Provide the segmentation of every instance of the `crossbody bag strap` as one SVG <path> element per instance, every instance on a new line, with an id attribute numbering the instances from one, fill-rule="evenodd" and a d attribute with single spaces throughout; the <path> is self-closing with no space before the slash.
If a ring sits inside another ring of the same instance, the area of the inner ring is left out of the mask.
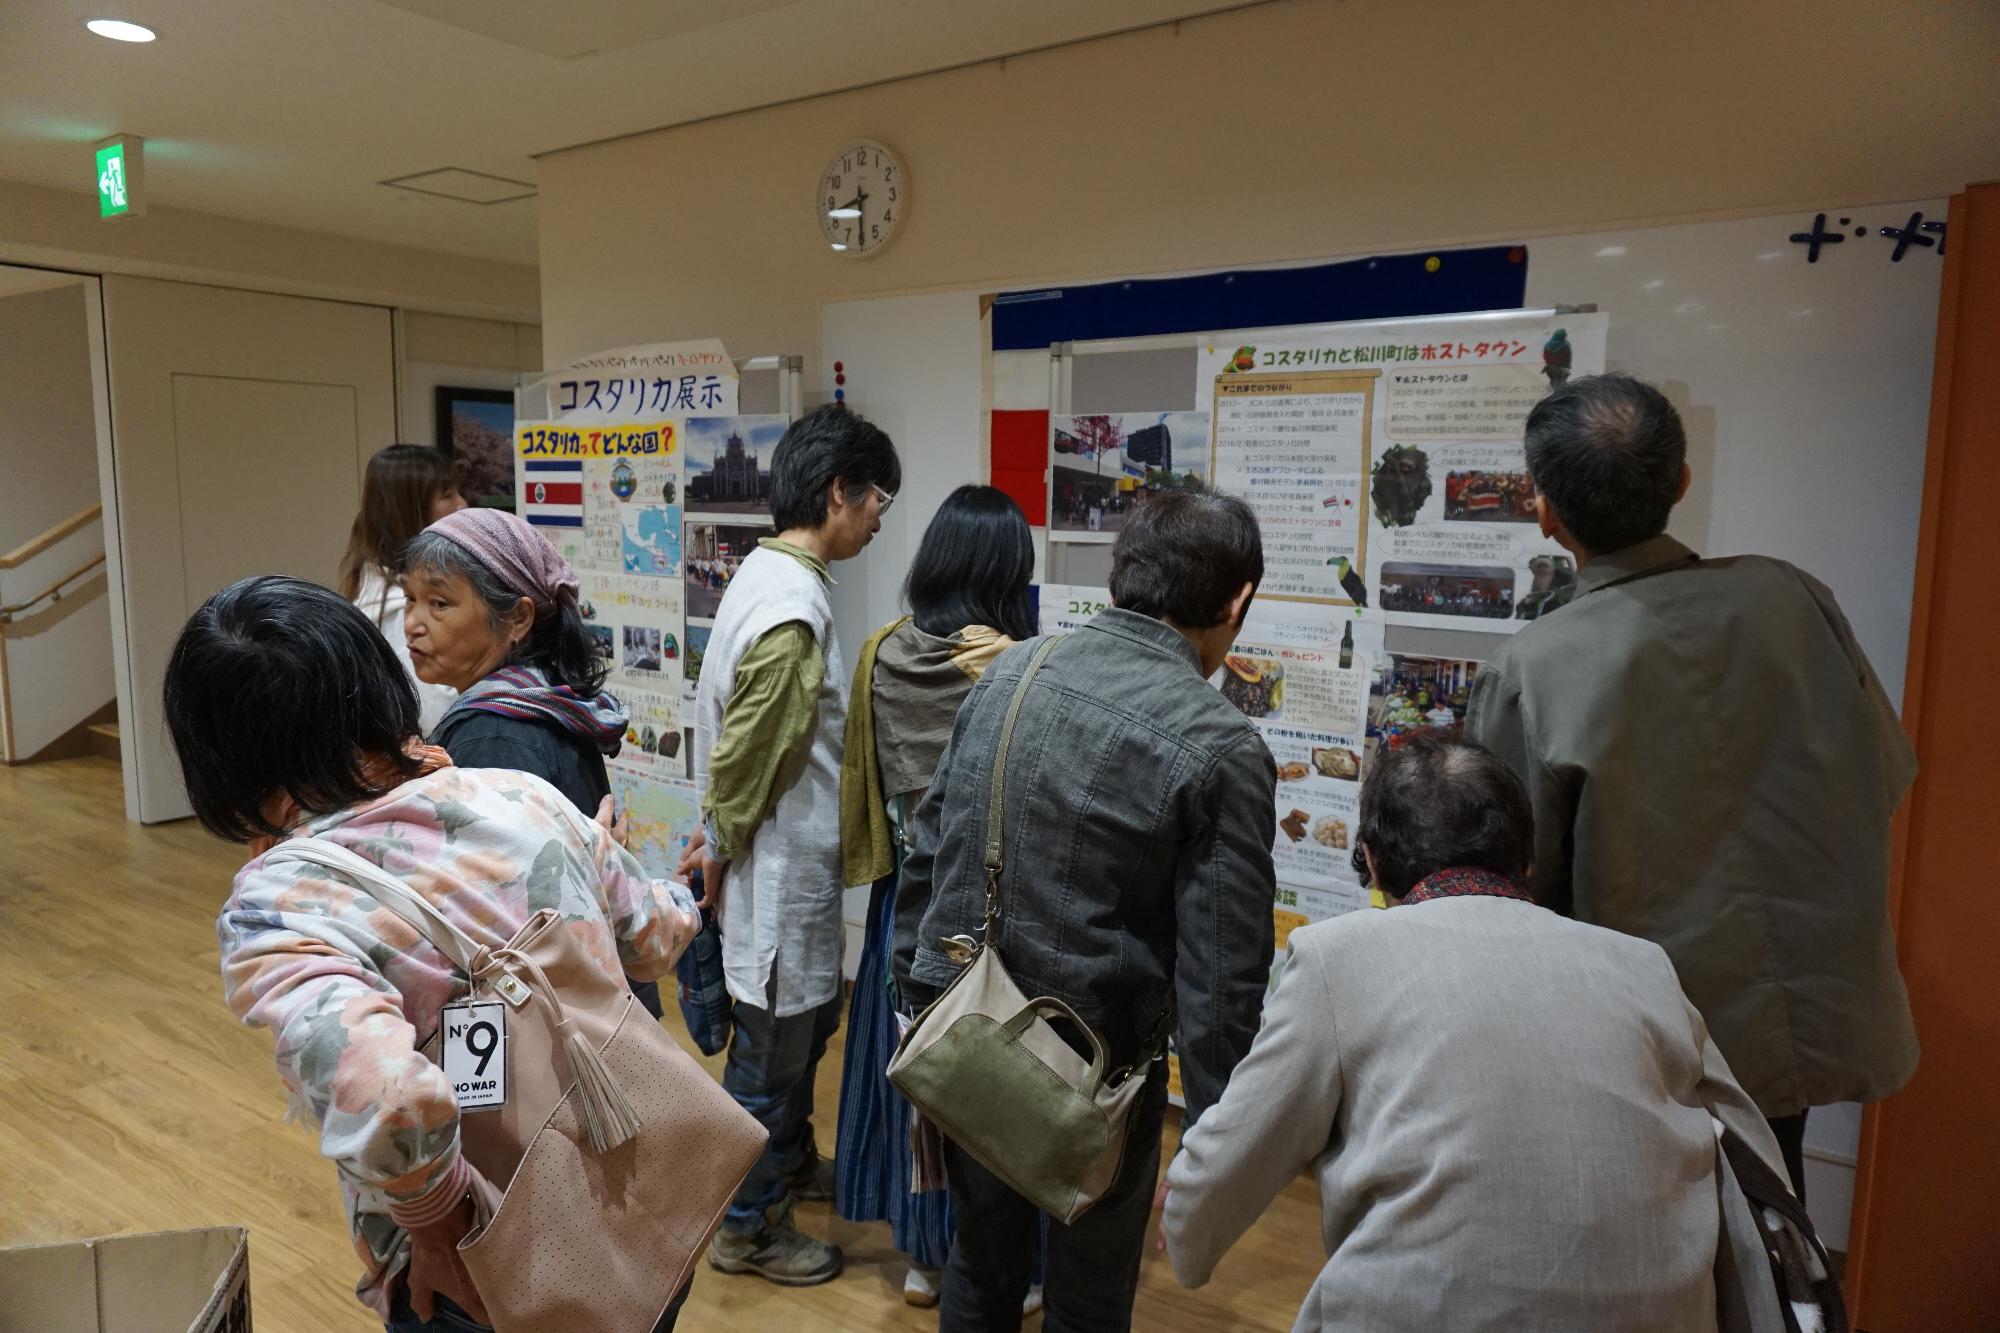
<path id="1" fill-rule="evenodd" d="M 303 861 L 340 872 L 362 883 L 383 906 L 413 927 L 470 978 L 481 946 L 451 922 L 431 903 L 389 872 L 338 844 L 319 838 L 302 838 L 283 842 L 266 856 L 265 865 L 284 860 Z"/>
<path id="2" fill-rule="evenodd" d="M 987 835 L 984 860 L 987 878 L 984 934 L 990 943 L 992 925 L 999 915 L 999 880 L 1003 865 L 1003 821 L 1006 771 L 1015 722 L 1033 680 L 1058 641 L 1057 636 L 1049 636 L 1034 652 L 1012 696 L 1004 718 L 990 784 Z"/>

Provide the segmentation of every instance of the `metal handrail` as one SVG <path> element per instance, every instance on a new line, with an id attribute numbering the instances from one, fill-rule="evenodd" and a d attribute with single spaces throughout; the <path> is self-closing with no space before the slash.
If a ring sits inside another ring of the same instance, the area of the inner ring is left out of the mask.
<path id="1" fill-rule="evenodd" d="M 102 505 L 94 505 L 63 521 L 37 537 L 7 553 L 0 556 L 0 571 L 15 568 L 36 556 L 101 516 Z"/>
<path id="2" fill-rule="evenodd" d="M 45 601 L 53 603 L 61 600 L 64 591 L 68 586 L 105 564 L 107 558 L 101 553 L 91 560 L 50 584 L 41 592 L 17 604 L 0 606 L 0 625 L 11 623 L 25 612 Z"/>

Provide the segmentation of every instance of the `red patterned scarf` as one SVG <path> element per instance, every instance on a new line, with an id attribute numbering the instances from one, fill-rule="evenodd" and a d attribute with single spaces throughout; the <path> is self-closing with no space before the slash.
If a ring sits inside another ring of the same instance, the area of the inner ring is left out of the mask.
<path id="1" fill-rule="evenodd" d="M 1533 903 L 1534 897 L 1514 878 L 1486 869 L 1470 867 L 1454 867 L 1435 872 L 1416 885 L 1402 900 L 1405 905 L 1443 898 L 1462 896 L 1490 896 L 1508 898 Z"/>

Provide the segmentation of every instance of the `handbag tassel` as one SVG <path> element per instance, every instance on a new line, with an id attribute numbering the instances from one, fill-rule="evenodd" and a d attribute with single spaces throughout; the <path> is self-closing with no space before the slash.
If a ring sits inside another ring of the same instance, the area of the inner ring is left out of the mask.
<path id="1" fill-rule="evenodd" d="M 571 1027 L 566 1040 L 567 1052 L 575 1075 L 578 1103 L 584 1127 L 594 1151 L 601 1154 L 626 1142 L 637 1135 L 641 1126 L 636 1111 L 596 1051 L 580 1031 Z"/>

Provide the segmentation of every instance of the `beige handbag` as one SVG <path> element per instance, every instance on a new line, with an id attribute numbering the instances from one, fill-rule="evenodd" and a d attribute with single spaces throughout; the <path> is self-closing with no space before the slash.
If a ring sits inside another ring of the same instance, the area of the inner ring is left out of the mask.
<path id="1" fill-rule="evenodd" d="M 499 1193 L 480 1202 L 478 1224 L 458 1248 L 498 1333 L 649 1333 L 680 1288 L 764 1146 L 768 1134 L 634 1000 L 623 977 L 606 974 L 553 909 L 540 910 L 499 950 L 479 945 L 394 875 L 323 838 L 281 843 L 265 860 L 305 860 L 355 881 L 441 951 L 471 983 L 470 1000 L 506 1002 L 507 1102 L 499 1108 L 461 1112 L 461 1152 Z M 438 1062 L 438 1033 L 423 1050 Z"/>
<path id="2" fill-rule="evenodd" d="M 1097 1202 L 1115 1181 L 1123 1156 L 1132 1110 L 1146 1082 L 1146 1068 L 1158 1052 L 1144 1054 L 1135 1066 L 1108 1076 L 1104 1042 L 1068 1005 L 1052 997 L 1028 999 L 1007 973 L 994 942 L 993 929 L 1001 917 L 1002 831 L 1006 764 L 1016 717 L 1035 675 L 1057 641 L 1051 637 L 1036 650 L 1011 699 L 1004 720 L 991 782 L 985 855 L 986 903 L 980 943 L 961 935 L 942 942 L 947 952 L 966 963 L 965 969 L 907 1030 L 888 1068 L 889 1079 L 917 1109 L 958 1146 L 1052 1218 L 1072 1223 Z M 1045 1020 L 1061 1016 L 1086 1035 L 1094 1058 L 1086 1062 Z"/>

